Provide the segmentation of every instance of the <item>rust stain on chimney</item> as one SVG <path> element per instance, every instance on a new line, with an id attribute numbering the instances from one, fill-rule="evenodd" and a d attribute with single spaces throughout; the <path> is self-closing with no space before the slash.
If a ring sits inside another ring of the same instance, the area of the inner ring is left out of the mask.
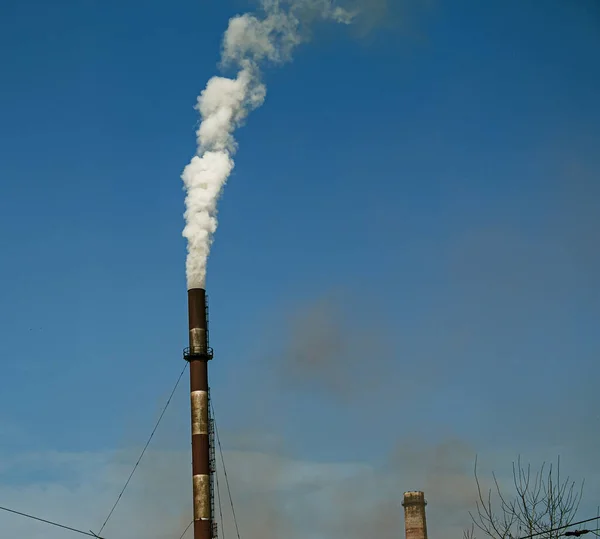
<path id="1" fill-rule="evenodd" d="M 406 539 L 427 539 L 427 531 L 425 510 L 426 502 L 423 492 L 417 491 L 404 492 L 404 498 L 402 504 L 404 508 L 405 522 L 405 533 Z"/>

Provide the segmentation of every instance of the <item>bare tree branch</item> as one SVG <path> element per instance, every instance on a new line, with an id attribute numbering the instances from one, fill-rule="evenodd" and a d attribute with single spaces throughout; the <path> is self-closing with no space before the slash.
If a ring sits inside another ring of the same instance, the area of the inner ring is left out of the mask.
<path id="1" fill-rule="evenodd" d="M 524 535 L 539 534 L 539 539 L 558 539 L 562 533 L 553 530 L 574 522 L 583 493 L 584 481 L 579 488 L 576 483 L 569 478 L 561 479 L 559 457 L 556 467 L 543 463 L 538 471 L 532 476 L 531 465 L 523 466 L 519 455 L 516 463 L 512 462 L 514 492 L 509 496 L 502 492 L 496 473 L 492 473 L 494 487 L 484 493 L 477 471 L 477 457 L 475 461 L 474 472 L 478 495 L 475 513 L 469 512 L 473 524 L 469 530 L 465 530 L 463 539 L 475 539 L 476 528 L 492 539 L 514 539 Z"/>

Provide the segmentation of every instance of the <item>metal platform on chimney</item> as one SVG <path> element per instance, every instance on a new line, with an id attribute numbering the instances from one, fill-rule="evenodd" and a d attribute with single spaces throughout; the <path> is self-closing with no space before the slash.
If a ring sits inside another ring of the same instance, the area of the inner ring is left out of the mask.
<path id="1" fill-rule="evenodd" d="M 203 360 L 207 361 L 213 359 L 213 349 L 209 347 L 205 350 L 193 350 L 189 347 L 185 347 L 183 351 L 183 356 L 186 361 Z"/>

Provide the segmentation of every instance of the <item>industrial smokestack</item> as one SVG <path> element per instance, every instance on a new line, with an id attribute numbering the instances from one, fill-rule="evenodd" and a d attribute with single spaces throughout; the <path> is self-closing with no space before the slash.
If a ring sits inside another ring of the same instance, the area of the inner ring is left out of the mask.
<path id="1" fill-rule="evenodd" d="M 427 531 L 425 510 L 426 502 L 423 492 L 417 491 L 404 492 L 404 498 L 402 504 L 404 508 L 405 522 L 405 533 L 406 539 L 427 539 Z"/>
<path id="2" fill-rule="evenodd" d="M 206 294 L 204 288 L 193 288 L 188 291 L 189 332 L 189 347 L 184 350 L 184 359 L 190 363 L 191 419 L 192 452 L 194 539 L 211 539 L 216 536 L 212 523 L 213 513 L 212 503 L 213 497 L 212 472 L 212 428 L 209 409 L 208 362 L 213 356 L 212 350 L 208 345 L 208 331 Z"/>

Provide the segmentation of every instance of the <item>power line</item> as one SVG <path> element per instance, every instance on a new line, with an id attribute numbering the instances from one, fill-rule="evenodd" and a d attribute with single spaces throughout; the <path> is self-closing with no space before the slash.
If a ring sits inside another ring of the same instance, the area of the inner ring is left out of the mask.
<path id="1" fill-rule="evenodd" d="M 598 530 L 578 529 L 580 530 L 568 531 L 561 535 L 567 537 L 573 536 L 575 537 L 579 537 L 582 535 L 589 533 L 593 533 L 596 535 L 598 534 L 594 533 L 600 530 Z"/>
<path id="2" fill-rule="evenodd" d="M 74 528 L 41 518 L 4 507 L 0 506 L 0 510 L 8 512 L 22 516 L 48 524 L 65 529 L 84 535 L 94 537 L 98 539 L 104 539 L 91 531 L 87 532 Z"/>
<path id="3" fill-rule="evenodd" d="M 116 501 L 103 524 L 99 532 L 100 535 L 111 517 L 121 498 L 134 474 L 150 443 L 166 411 L 173 397 L 183 375 L 187 367 L 187 361 L 184 367 L 180 374 L 170 395 L 146 443 L 123 488 L 118 496 Z"/>
<path id="4" fill-rule="evenodd" d="M 215 431 L 216 438 L 219 449 L 225 479 L 231 507 L 234 523 L 236 528 L 237 538 L 240 539 L 240 534 L 234 506 L 226 468 L 221 444 L 214 412 L 214 407 L 211 400 L 211 406 L 214 423 Z"/>
<path id="5" fill-rule="evenodd" d="M 215 473 L 215 478 L 217 490 L 217 497 L 218 503 L 221 522 L 221 535 L 222 539 L 225 539 L 224 524 L 221 499 L 220 490 L 219 480 L 218 477 L 218 473 Z M 213 418 L 213 425 L 214 423 L 214 416 Z"/>
<path id="6" fill-rule="evenodd" d="M 219 505 L 219 514 L 221 517 L 221 538 L 225 539 L 225 522 L 223 519 L 223 508 L 221 504 L 221 490 L 219 487 L 219 475 L 215 469 L 215 483 L 217 483 L 217 502 Z M 213 419 L 213 426 L 214 424 L 214 417 Z"/>
<path id="7" fill-rule="evenodd" d="M 191 526 L 192 525 L 194 521 L 192 520 L 188 525 L 184 531 L 181 535 L 179 539 L 183 539 L 184 536 Z"/>
<path id="8" fill-rule="evenodd" d="M 547 534 L 574 526 L 593 521 L 600 519 L 600 515 L 592 518 L 573 523 L 568 524 L 555 528 L 539 532 L 518 538 L 521 539 L 530 539 L 542 535 Z"/>

